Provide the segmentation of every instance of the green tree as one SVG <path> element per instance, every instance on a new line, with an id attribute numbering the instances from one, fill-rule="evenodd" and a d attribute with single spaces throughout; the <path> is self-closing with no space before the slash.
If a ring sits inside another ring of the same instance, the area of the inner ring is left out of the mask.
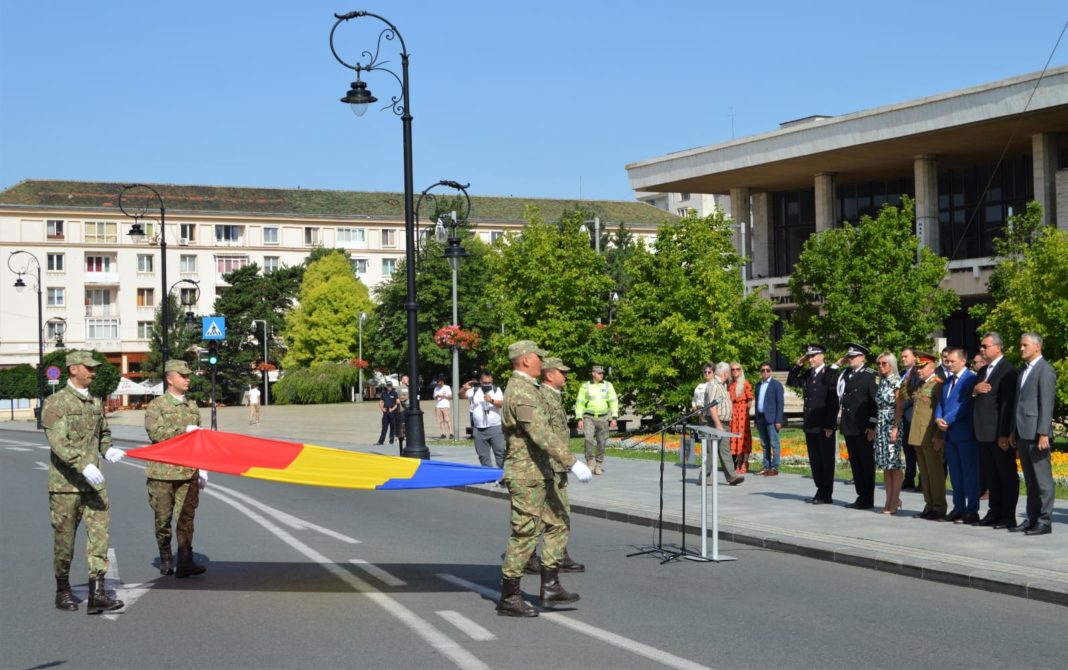
<path id="1" fill-rule="evenodd" d="M 350 389 L 358 384 L 358 369 L 346 362 L 338 363 L 331 363 L 314 364 L 311 368 L 300 367 L 287 370 L 287 374 L 273 386 L 274 401 L 278 404 L 318 404 L 342 402 L 348 399 Z"/>
<path id="2" fill-rule="evenodd" d="M 0 398 L 8 399 L 36 398 L 38 392 L 36 368 L 28 364 L 20 364 L 0 371 Z"/>
<path id="3" fill-rule="evenodd" d="M 89 387 L 90 393 L 94 396 L 105 399 L 113 393 L 118 386 L 121 376 L 118 368 L 107 361 L 106 356 L 95 350 L 91 350 L 92 357 L 100 363 L 96 368 L 96 375 Z M 56 390 L 66 385 L 68 377 L 68 369 L 65 362 L 68 350 L 59 349 L 44 355 L 44 369 L 54 365 L 62 371 Z"/>
<path id="4" fill-rule="evenodd" d="M 168 342 L 171 359 L 183 359 L 193 368 L 197 367 L 197 348 L 201 343 L 201 320 L 197 316 L 192 324 L 186 323 L 186 312 L 174 294 L 170 293 L 164 297 L 168 304 L 169 317 Z M 150 343 L 150 348 L 143 370 L 146 375 L 155 379 L 163 379 L 163 363 L 161 349 L 161 334 L 163 326 L 162 304 L 156 308 Z"/>
<path id="5" fill-rule="evenodd" d="M 745 294 L 739 270 L 744 260 L 736 253 L 732 241 L 731 221 L 720 210 L 704 218 L 691 211 L 684 219 L 660 227 L 653 251 L 638 248 L 627 262 L 626 271 L 633 283 L 622 298 L 612 328 L 615 348 L 613 374 L 617 390 L 640 413 L 673 413 L 689 405 L 695 383 L 699 380 L 701 364 L 708 362 L 738 360 L 751 367 L 765 358 L 770 346 L 770 331 L 774 318 L 770 302 L 758 293 Z"/>
<path id="6" fill-rule="evenodd" d="M 284 359 L 285 367 L 309 367 L 318 363 L 337 362 L 354 358 L 357 354 L 359 313 L 370 311 L 373 306 L 366 286 L 356 277 L 346 256 L 339 253 L 328 253 L 306 267 L 300 291 L 299 306 L 286 314 L 286 333 L 289 350 Z"/>
<path id="7" fill-rule="evenodd" d="M 901 208 L 885 205 L 876 219 L 864 215 L 857 225 L 846 223 L 840 228 L 823 231 L 808 238 L 790 277 L 789 286 L 797 307 L 786 326 L 780 347 L 789 358 L 800 353 L 805 342 L 821 342 L 832 352 L 844 352 L 844 342 L 858 342 L 873 349 L 895 351 L 904 346 L 931 346 L 931 332 L 940 330 L 945 319 L 958 306 L 959 298 L 955 293 L 939 286 L 946 274 L 947 260 L 920 244 L 913 230 L 913 201 L 904 196 Z"/>

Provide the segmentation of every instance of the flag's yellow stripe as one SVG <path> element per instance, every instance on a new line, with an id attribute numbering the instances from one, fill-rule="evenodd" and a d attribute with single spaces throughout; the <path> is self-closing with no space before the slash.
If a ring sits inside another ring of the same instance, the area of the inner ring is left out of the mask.
<path id="1" fill-rule="evenodd" d="M 345 451 L 305 444 L 299 455 L 284 469 L 253 467 L 246 471 L 243 476 L 273 481 L 341 488 L 364 489 L 374 489 L 392 479 L 410 479 L 419 467 L 420 461 L 415 459 Z"/>

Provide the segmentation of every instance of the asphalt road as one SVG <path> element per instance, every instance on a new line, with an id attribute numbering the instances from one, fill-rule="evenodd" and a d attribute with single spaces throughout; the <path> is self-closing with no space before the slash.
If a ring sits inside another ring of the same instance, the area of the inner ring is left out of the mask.
<path id="1" fill-rule="evenodd" d="M 532 668 L 765 668 L 769 667 L 872 668 L 1061 668 L 1068 612 L 1062 607 L 736 545 L 720 547 L 737 562 L 714 564 L 675 562 L 663 566 L 653 557 L 626 558 L 626 554 L 652 541 L 651 529 L 576 516 L 570 553 L 589 567 L 587 574 L 563 575 L 564 586 L 583 595 L 576 607 L 526 621 L 495 616 L 501 554 L 507 537 L 508 508 L 504 501 L 452 491 L 360 492 L 290 486 L 213 474 L 199 511 L 195 551 L 209 571 L 203 576 L 180 580 L 159 576 L 143 474 L 136 461 L 104 466 L 112 509 L 113 584 L 128 603 L 124 611 L 105 617 L 55 611 L 44 466 L 48 458 L 42 434 L 9 432 L 0 436 L 0 565 L 4 593 L 0 624 L 0 668 Z M 71 579 L 77 588 L 85 585 L 84 530 L 80 533 Z M 537 577 L 525 577 L 524 587 L 536 603 Z"/>

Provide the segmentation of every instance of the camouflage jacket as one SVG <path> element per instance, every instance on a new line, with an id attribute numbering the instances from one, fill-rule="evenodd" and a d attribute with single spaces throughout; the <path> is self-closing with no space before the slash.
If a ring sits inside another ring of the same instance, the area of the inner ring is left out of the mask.
<path id="1" fill-rule="evenodd" d="M 539 392 L 549 414 L 551 428 L 565 445 L 569 445 L 570 437 L 567 414 L 563 402 L 562 393 L 555 390 L 547 384 L 543 383 L 539 386 Z M 557 460 L 551 460 L 550 464 L 554 472 L 568 472 L 569 468 Z"/>
<path id="2" fill-rule="evenodd" d="M 150 402 L 145 411 L 145 427 L 151 441 L 157 443 L 185 433 L 188 425 L 201 425 L 200 412 L 193 400 L 179 400 L 169 393 L 165 393 Z M 146 470 L 147 479 L 166 480 L 190 480 L 197 475 L 197 469 L 165 463 L 150 462 Z"/>
<path id="3" fill-rule="evenodd" d="M 540 394 L 538 382 L 527 375 L 517 371 L 512 376 L 505 390 L 502 411 L 502 425 L 507 444 L 507 450 L 504 467 L 504 479 L 552 479 L 554 470 L 553 460 L 568 469 L 575 463 L 575 457 L 571 454 L 567 440 L 563 440 L 552 428 L 549 409 Z"/>
<path id="4" fill-rule="evenodd" d="M 47 398 L 43 406 L 42 421 L 51 450 L 48 484 L 48 492 L 90 492 L 94 490 L 104 490 L 104 483 L 93 487 L 85 478 L 81 471 L 90 464 L 100 467 L 102 454 L 113 445 L 111 435 L 100 399 L 90 396 L 83 398 L 68 385 Z"/>

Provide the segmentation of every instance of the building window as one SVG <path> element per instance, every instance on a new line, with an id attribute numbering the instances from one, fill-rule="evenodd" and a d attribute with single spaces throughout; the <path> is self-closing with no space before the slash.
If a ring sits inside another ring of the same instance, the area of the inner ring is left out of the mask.
<path id="1" fill-rule="evenodd" d="M 112 271 L 112 258 L 109 256 L 104 256 L 93 255 L 89 256 L 86 256 L 86 273 L 108 273 Z"/>
<path id="2" fill-rule="evenodd" d="M 691 195 L 691 194 L 687 192 L 682 192 L 684 193 L 680 193 L 680 201 L 686 201 L 690 199 Z"/>
<path id="3" fill-rule="evenodd" d="M 490 236 L 490 240 L 492 244 L 504 238 L 504 234 L 503 231 L 491 231 Z"/>
<path id="4" fill-rule="evenodd" d="M 47 238 L 51 240 L 60 240 L 64 239 L 64 220 L 47 220 L 46 224 L 47 232 Z"/>
<path id="5" fill-rule="evenodd" d="M 46 323 L 46 340 L 54 341 L 61 338 L 61 336 L 66 334 L 66 324 L 62 322 L 57 323 L 56 321 L 50 321 Z"/>
<path id="6" fill-rule="evenodd" d="M 389 277 L 395 272 L 396 266 L 396 259 L 382 259 L 382 275 L 385 277 Z"/>
<path id="7" fill-rule="evenodd" d="M 118 319 L 112 318 L 107 319 L 87 319 L 86 324 L 87 334 L 87 339 L 92 340 L 114 340 L 118 339 Z"/>
<path id="8" fill-rule="evenodd" d="M 352 267 L 355 274 L 360 275 L 365 275 L 368 271 L 368 260 L 364 258 L 350 258 L 350 264 Z"/>
<path id="9" fill-rule="evenodd" d="M 681 207 L 677 208 L 677 215 L 680 217 L 685 217 L 689 214 L 689 209 L 686 207 Z"/>
<path id="10" fill-rule="evenodd" d="M 337 231 L 337 240 L 338 244 L 347 245 L 351 245 L 364 244 L 366 240 L 366 231 L 362 228 L 339 228 Z"/>
<path id="11" fill-rule="evenodd" d="M 392 229 L 381 229 L 381 244 L 382 248 L 396 248 L 396 230 Z"/>
<path id="12" fill-rule="evenodd" d="M 280 257 L 276 256 L 264 256 L 263 270 L 264 274 L 269 274 L 277 271 L 280 267 Z"/>
<path id="13" fill-rule="evenodd" d="M 140 273 L 150 273 L 154 272 L 153 256 L 148 254 L 138 254 L 137 259 L 137 271 Z"/>
<path id="14" fill-rule="evenodd" d="M 110 306 L 111 302 L 111 291 L 108 289 L 86 289 L 86 306 Z"/>
<path id="15" fill-rule="evenodd" d="M 150 288 L 137 288 L 137 307 L 150 307 L 154 306 L 154 289 Z"/>
<path id="16" fill-rule="evenodd" d="M 180 289 L 179 298 L 180 304 L 184 306 L 189 306 L 190 308 L 195 304 L 198 297 L 197 293 L 198 289 L 191 287 L 184 287 Z"/>
<path id="17" fill-rule="evenodd" d="M 217 244 L 230 245 L 237 244 L 241 242 L 243 235 L 243 227 L 236 225 L 229 225 L 217 224 L 215 227 L 215 239 Z"/>
<path id="18" fill-rule="evenodd" d="M 805 241 L 815 232 L 815 188 L 797 190 L 776 192 L 772 194 L 772 223 L 773 271 L 775 276 L 785 276 L 790 274 L 800 255 Z"/>
<path id="19" fill-rule="evenodd" d="M 60 307 L 65 306 L 65 288 L 47 288 L 47 305 L 50 307 Z"/>
<path id="20" fill-rule="evenodd" d="M 304 242 L 305 246 L 318 246 L 320 243 L 320 229 L 317 227 L 304 227 Z"/>
<path id="21" fill-rule="evenodd" d="M 902 194 L 913 197 L 914 193 L 912 177 L 889 180 L 839 185 L 836 189 L 836 225 L 840 226 L 847 221 L 855 225 L 865 215 L 876 218 L 883 206 L 888 204 L 895 207 L 900 207 Z"/>
<path id="22" fill-rule="evenodd" d="M 153 326 L 154 325 L 152 321 L 139 321 L 138 324 L 137 338 L 141 340 L 149 340 L 152 338 Z"/>
<path id="23" fill-rule="evenodd" d="M 216 259 L 216 272 L 220 275 L 224 275 L 228 273 L 242 268 L 248 265 L 248 256 L 218 256 Z"/>
<path id="24" fill-rule="evenodd" d="M 47 256 L 47 270 L 50 272 L 64 272 L 65 268 L 64 261 L 64 254 L 49 253 Z"/>
<path id="25" fill-rule="evenodd" d="M 187 244 L 195 242 L 195 231 L 196 227 L 195 224 L 187 223 L 179 224 L 180 232 L 180 237 L 179 244 Z"/>
<path id="26" fill-rule="evenodd" d="M 263 228 L 263 236 L 264 244 L 269 245 L 278 245 L 280 241 L 279 238 L 279 227 L 268 226 Z"/>
<path id="27" fill-rule="evenodd" d="M 113 244 L 118 242 L 117 227 L 116 222 L 90 221 L 84 222 L 85 230 L 85 242 L 91 244 Z"/>
<path id="28" fill-rule="evenodd" d="M 992 256 L 994 239 L 1001 235 L 1010 209 L 1015 213 L 1023 213 L 1028 201 L 1035 199 L 1031 156 L 1027 155 L 1016 159 L 1004 160 L 996 173 L 993 164 L 943 172 L 938 176 L 939 198 L 939 253 L 951 260 Z M 989 187 L 980 202 L 980 197 L 989 182 Z"/>
<path id="29" fill-rule="evenodd" d="M 195 274 L 197 271 L 197 257 L 194 255 L 180 255 L 180 272 L 183 274 Z"/>

